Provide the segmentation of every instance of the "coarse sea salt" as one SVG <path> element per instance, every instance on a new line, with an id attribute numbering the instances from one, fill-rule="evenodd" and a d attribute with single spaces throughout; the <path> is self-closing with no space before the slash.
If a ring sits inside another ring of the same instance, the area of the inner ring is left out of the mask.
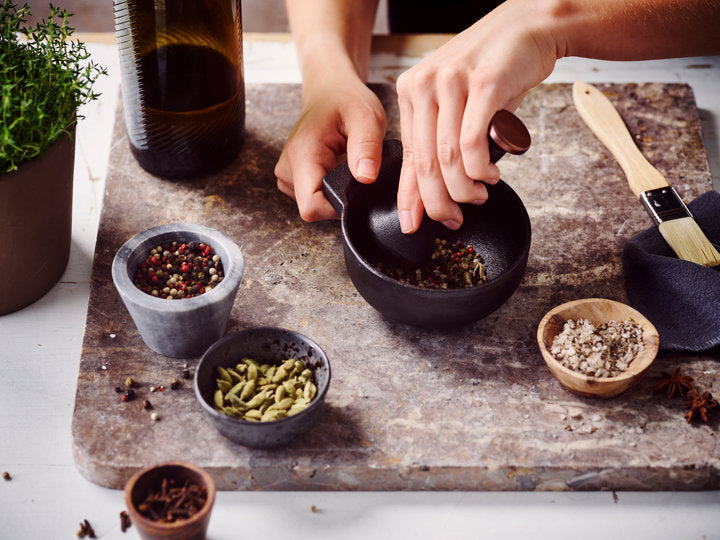
<path id="1" fill-rule="evenodd" d="M 617 376 L 626 371 L 632 361 L 642 349 L 643 330 L 634 320 L 612 321 L 596 326 L 587 319 L 572 319 L 565 322 L 562 330 L 553 341 L 550 352 L 562 365 L 576 372 L 600 378 Z"/>

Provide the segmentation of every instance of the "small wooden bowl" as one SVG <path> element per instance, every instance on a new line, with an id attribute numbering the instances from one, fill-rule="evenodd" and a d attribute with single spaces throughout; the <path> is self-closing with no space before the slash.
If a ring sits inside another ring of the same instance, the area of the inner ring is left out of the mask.
<path id="1" fill-rule="evenodd" d="M 589 298 L 567 302 L 552 309 L 540 321 L 537 332 L 538 345 L 545 361 L 550 370 L 563 386 L 575 393 L 586 397 L 609 398 L 619 395 L 637 382 L 656 357 L 659 343 L 659 335 L 653 324 L 639 312 L 631 307 L 616 301 L 600 298 Z M 611 320 L 620 321 L 631 319 L 641 326 L 643 331 L 642 349 L 626 371 L 616 377 L 599 378 L 581 374 L 562 365 L 550 352 L 554 338 L 560 333 L 567 320 L 575 320 L 583 318 L 597 326 Z"/>
<path id="2" fill-rule="evenodd" d="M 125 487 L 124 492 L 125 501 L 132 523 L 136 527 L 140 537 L 144 540 L 168 540 L 172 539 L 195 540 L 204 540 L 216 494 L 216 486 L 212 477 L 206 470 L 191 463 L 180 461 L 170 461 L 148 467 L 139 471 L 130 478 Z M 167 523 L 152 520 L 140 513 L 138 506 L 150 492 L 158 492 L 164 478 L 175 480 L 176 485 L 183 485 L 186 480 L 202 487 L 206 490 L 207 498 L 202 508 L 189 518 Z"/>

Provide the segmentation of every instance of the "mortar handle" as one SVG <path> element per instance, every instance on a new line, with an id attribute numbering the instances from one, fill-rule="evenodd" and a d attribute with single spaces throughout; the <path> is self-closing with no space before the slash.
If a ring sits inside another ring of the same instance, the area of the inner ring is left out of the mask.
<path id="1" fill-rule="evenodd" d="M 347 204 L 353 190 L 362 188 L 367 186 L 358 182 L 351 173 L 347 162 L 343 162 L 324 177 L 322 181 L 322 186 L 324 194 L 339 216 L 341 215 Z M 382 183 L 382 178 L 387 178 L 388 183 L 394 182 L 396 186 L 402 162 L 402 145 L 399 140 L 389 139 L 383 142 L 382 156 L 380 170 L 376 181 Z"/>

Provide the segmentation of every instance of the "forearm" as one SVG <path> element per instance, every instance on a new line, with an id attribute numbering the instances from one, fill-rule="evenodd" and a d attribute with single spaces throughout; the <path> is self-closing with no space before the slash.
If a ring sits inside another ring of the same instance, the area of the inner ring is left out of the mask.
<path id="1" fill-rule="evenodd" d="M 643 60 L 661 58 L 720 54 L 720 0 L 548 0 L 544 5 L 545 32 L 549 32 L 556 48 L 557 58 L 573 56 L 612 60 Z"/>
<path id="2" fill-rule="evenodd" d="M 373 28 L 378 0 L 286 0 L 288 16 L 294 39 L 297 47 L 303 78 L 306 83 L 327 78 L 328 74 L 354 74 L 363 80 L 367 80 L 369 69 L 370 48 Z"/>

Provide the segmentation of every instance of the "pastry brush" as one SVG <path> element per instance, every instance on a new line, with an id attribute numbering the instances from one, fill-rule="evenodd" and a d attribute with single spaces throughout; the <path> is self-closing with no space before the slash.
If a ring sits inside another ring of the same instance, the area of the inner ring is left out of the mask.
<path id="1" fill-rule="evenodd" d="M 709 267 L 720 265 L 720 253 L 707 238 L 678 194 L 662 174 L 645 159 L 633 140 L 620 115 L 607 97 L 599 90 L 593 86 L 581 81 L 575 81 L 573 88 L 573 100 L 580 116 L 590 129 L 618 161 L 625 174 L 631 190 L 641 201 L 655 223 L 663 237 L 679 258 Z"/>

